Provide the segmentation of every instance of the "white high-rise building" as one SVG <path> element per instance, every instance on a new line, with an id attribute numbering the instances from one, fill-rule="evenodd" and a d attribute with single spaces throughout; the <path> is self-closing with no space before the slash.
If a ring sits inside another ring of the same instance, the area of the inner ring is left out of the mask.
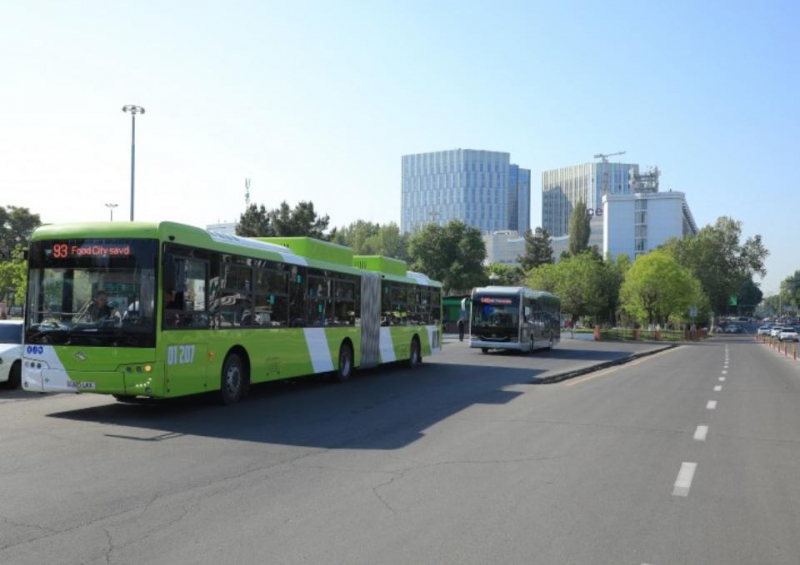
<path id="1" fill-rule="evenodd" d="M 633 259 L 654 249 L 671 239 L 697 235 L 698 229 L 683 192 L 638 192 L 626 195 L 607 195 L 603 197 L 603 255 L 614 258 L 623 252 Z"/>

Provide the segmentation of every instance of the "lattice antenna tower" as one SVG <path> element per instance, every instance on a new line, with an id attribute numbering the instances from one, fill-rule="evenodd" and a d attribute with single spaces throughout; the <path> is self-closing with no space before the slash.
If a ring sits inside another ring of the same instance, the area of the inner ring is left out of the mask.
<path id="1" fill-rule="evenodd" d="M 250 204 L 250 179 L 246 177 L 245 182 L 245 198 L 246 208 L 249 208 Z"/>

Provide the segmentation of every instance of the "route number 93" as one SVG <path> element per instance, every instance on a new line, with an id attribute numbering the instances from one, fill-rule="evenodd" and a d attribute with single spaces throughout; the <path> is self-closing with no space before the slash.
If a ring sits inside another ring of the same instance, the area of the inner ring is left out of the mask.
<path id="1" fill-rule="evenodd" d="M 167 365 L 172 365 L 189 364 L 194 362 L 195 352 L 195 345 L 181 345 L 179 346 L 169 346 L 167 349 Z"/>

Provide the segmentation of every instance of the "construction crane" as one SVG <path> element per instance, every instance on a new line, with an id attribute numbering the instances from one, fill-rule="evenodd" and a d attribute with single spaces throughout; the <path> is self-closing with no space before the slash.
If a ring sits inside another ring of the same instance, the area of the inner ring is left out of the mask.
<path id="1" fill-rule="evenodd" d="M 622 155 L 626 154 L 626 151 L 622 151 L 618 152 L 609 154 L 603 154 L 601 153 L 593 155 L 595 159 L 601 159 L 603 163 L 608 163 L 608 158 L 610 157 Z"/>

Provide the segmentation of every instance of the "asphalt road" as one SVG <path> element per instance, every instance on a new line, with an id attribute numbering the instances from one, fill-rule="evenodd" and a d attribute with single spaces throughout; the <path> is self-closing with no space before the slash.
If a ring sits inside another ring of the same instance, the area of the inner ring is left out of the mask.
<path id="1" fill-rule="evenodd" d="M 800 554 L 800 366 L 744 336 L 731 336 L 670 350 L 618 367 L 554 385 L 531 385 L 534 374 L 627 350 L 620 344 L 568 343 L 560 351 L 524 357 L 480 354 L 457 346 L 413 372 L 403 369 L 369 372 L 341 386 L 308 381 L 266 385 L 237 407 L 220 408 L 196 400 L 150 406 L 125 406 L 101 397 L 64 395 L 43 397 L 17 393 L 0 396 L 0 564 L 101 563 L 358 563 L 731 564 L 798 564 Z"/>

